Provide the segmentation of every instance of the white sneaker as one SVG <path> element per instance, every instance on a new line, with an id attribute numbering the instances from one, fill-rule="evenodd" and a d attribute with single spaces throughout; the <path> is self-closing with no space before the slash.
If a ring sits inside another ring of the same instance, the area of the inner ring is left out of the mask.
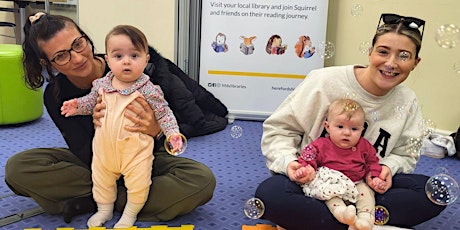
<path id="1" fill-rule="evenodd" d="M 448 156 L 451 156 L 455 154 L 456 152 L 453 136 L 448 136 L 438 135 L 432 134 L 430 138 L 432 143 L 434 144 L 444 148 L 447 153 Z"/>
<path id="2" fill-rule="evenodd" d="M 421 151 L 422 155 L 424 155 L 433 158 L 439 158 L 437 159 L 444 158 L 447 154 L 447 150 L 444 148 L 432 142 L 432 140 L 428 138 L 424 138 L 422 144 L 420 151 Z"/>
<path id="3" fill-rule="evenodd" d="M 404 228 L 396 227 L 387 225 L 374 225 L 373 230 L 410 230 L 412 229 Z"/>

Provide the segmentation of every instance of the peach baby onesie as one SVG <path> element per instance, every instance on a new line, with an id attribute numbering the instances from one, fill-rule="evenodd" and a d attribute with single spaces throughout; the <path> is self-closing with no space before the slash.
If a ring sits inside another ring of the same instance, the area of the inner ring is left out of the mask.
<path id="1" fill-rule="evenodd" d="M 117 187 L 116 180 L 123 174 L 128 196 L 128 200 L 134 203 L 145 203 L 148 195 L 151 182 L 152 163 L 154 158 L 153 153 L 154 141 L 151 136 L 138 132 L 129 132 L 124 128 L 126 125 L 131 126 L 136 125 L 124 116 L 126 106 L 132 102 L 138 97 L 142 97 L 140 92 L 136 91 L 128 95 L 123 95 L 116 92 L 106 92 L 103 90 L 99 90 L 103 101 L 106 105 L 105 117 L 101 119 L 102 127 L 96 127 L 95 135 L 93 141 L 93 160 L 92 164 L 93 190 L 93 194 L 94 198 L 97 203 L 108 204 L 115 202 L 117 194 Z"/>

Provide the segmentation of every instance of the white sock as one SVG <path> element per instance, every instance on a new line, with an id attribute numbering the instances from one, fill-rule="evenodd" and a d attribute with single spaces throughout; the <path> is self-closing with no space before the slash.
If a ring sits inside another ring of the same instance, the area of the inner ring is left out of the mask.
<path id="1" fill-rule="evenodd" d="M 98 204 L 100 203 L 97 204 L 98 210 L 95 214 L 90 217 L 87 223 L 88 227 L 96 227 L 101 226 L 107 221 L 111 219 L 112 219 L 113 215 L 114 204 Z"/>
<path id="2" fill-rule="evenodd" d="M 122 215 L 119 221 L 115 224 L 114 228 L 128 228 L 132 227 L 137 219 L 137 215 L 140 211 L 144 205 L 144 203 L 133 203 L 128 201 L 125 207 Z"/>
<path id="3" fill-rule="evenodd" d="M 350 205 L 346 206 L 341 206 L 335 207 L 332 213 L 336 219 L 340 222 L 348 225 L 352 225 L 355 223 L 356 215 L 356 209 L 354 205 Z"/>
<path id="4" fill-rule="evenodd" d="M 366 212 L 362 212 L 357 215 L 357 218 L 355 223 L 355 227 L 359 230 L 372 230 L 373 228 L 373 224 L 374 222 L 372 217 L 370 213 Z"/>

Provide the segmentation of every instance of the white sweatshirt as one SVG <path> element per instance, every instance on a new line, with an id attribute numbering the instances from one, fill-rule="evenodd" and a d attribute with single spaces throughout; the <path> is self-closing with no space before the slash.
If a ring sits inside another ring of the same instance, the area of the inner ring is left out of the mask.
<path id="1" fill-rule="evenodd" d="M 289 163 L 296 160 L 299 152 L 303 147 L 319 137 L 325 132 L 324 121 L 329 104 L 336 99 L 346 97 L 357 101 L 363 108 L 366 114 L 366 126 L 364 137 L 370 141 L 376 148 L 380 163 L 389 167 L 393 175 L 397 173 L 409 173 L 413 171 L 419 158 L 417 154 L 413 154 L 415 147 L 417 151 L 416 141 L 423 139 L 421 126 L 423 119 L 415 94 L 411 89 L 400 84 L 383 96 L 375 96 L 367 92 L 358 82 L 353 70 L 354 65 L 345 66 L 329 67 L 311 71 L 304 80 L 296 88 L 264 122 L 261 144 L 262 153 L 266 158 L 266 163 L 269 169 L 274 172 L 285 174 Z"/>

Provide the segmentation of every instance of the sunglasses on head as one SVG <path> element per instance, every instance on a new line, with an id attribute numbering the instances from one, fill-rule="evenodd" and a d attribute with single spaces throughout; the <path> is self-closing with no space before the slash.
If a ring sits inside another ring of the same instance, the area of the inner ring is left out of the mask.
<path id="1" fill-rule="evenodd" d="M 397 24 L 401 23 L 405 26 L 411 29 L 415 29 L 419 31 L 422 37 L 424 37 L 423 36 L 425 21 L 421 19 L 413 17 L 407 17 L 395 14 L 383 13 L 385 14 L 382 14 L 379 20 L 379 28 L 381 25 L 382 20 L 384 24 Z"/>

